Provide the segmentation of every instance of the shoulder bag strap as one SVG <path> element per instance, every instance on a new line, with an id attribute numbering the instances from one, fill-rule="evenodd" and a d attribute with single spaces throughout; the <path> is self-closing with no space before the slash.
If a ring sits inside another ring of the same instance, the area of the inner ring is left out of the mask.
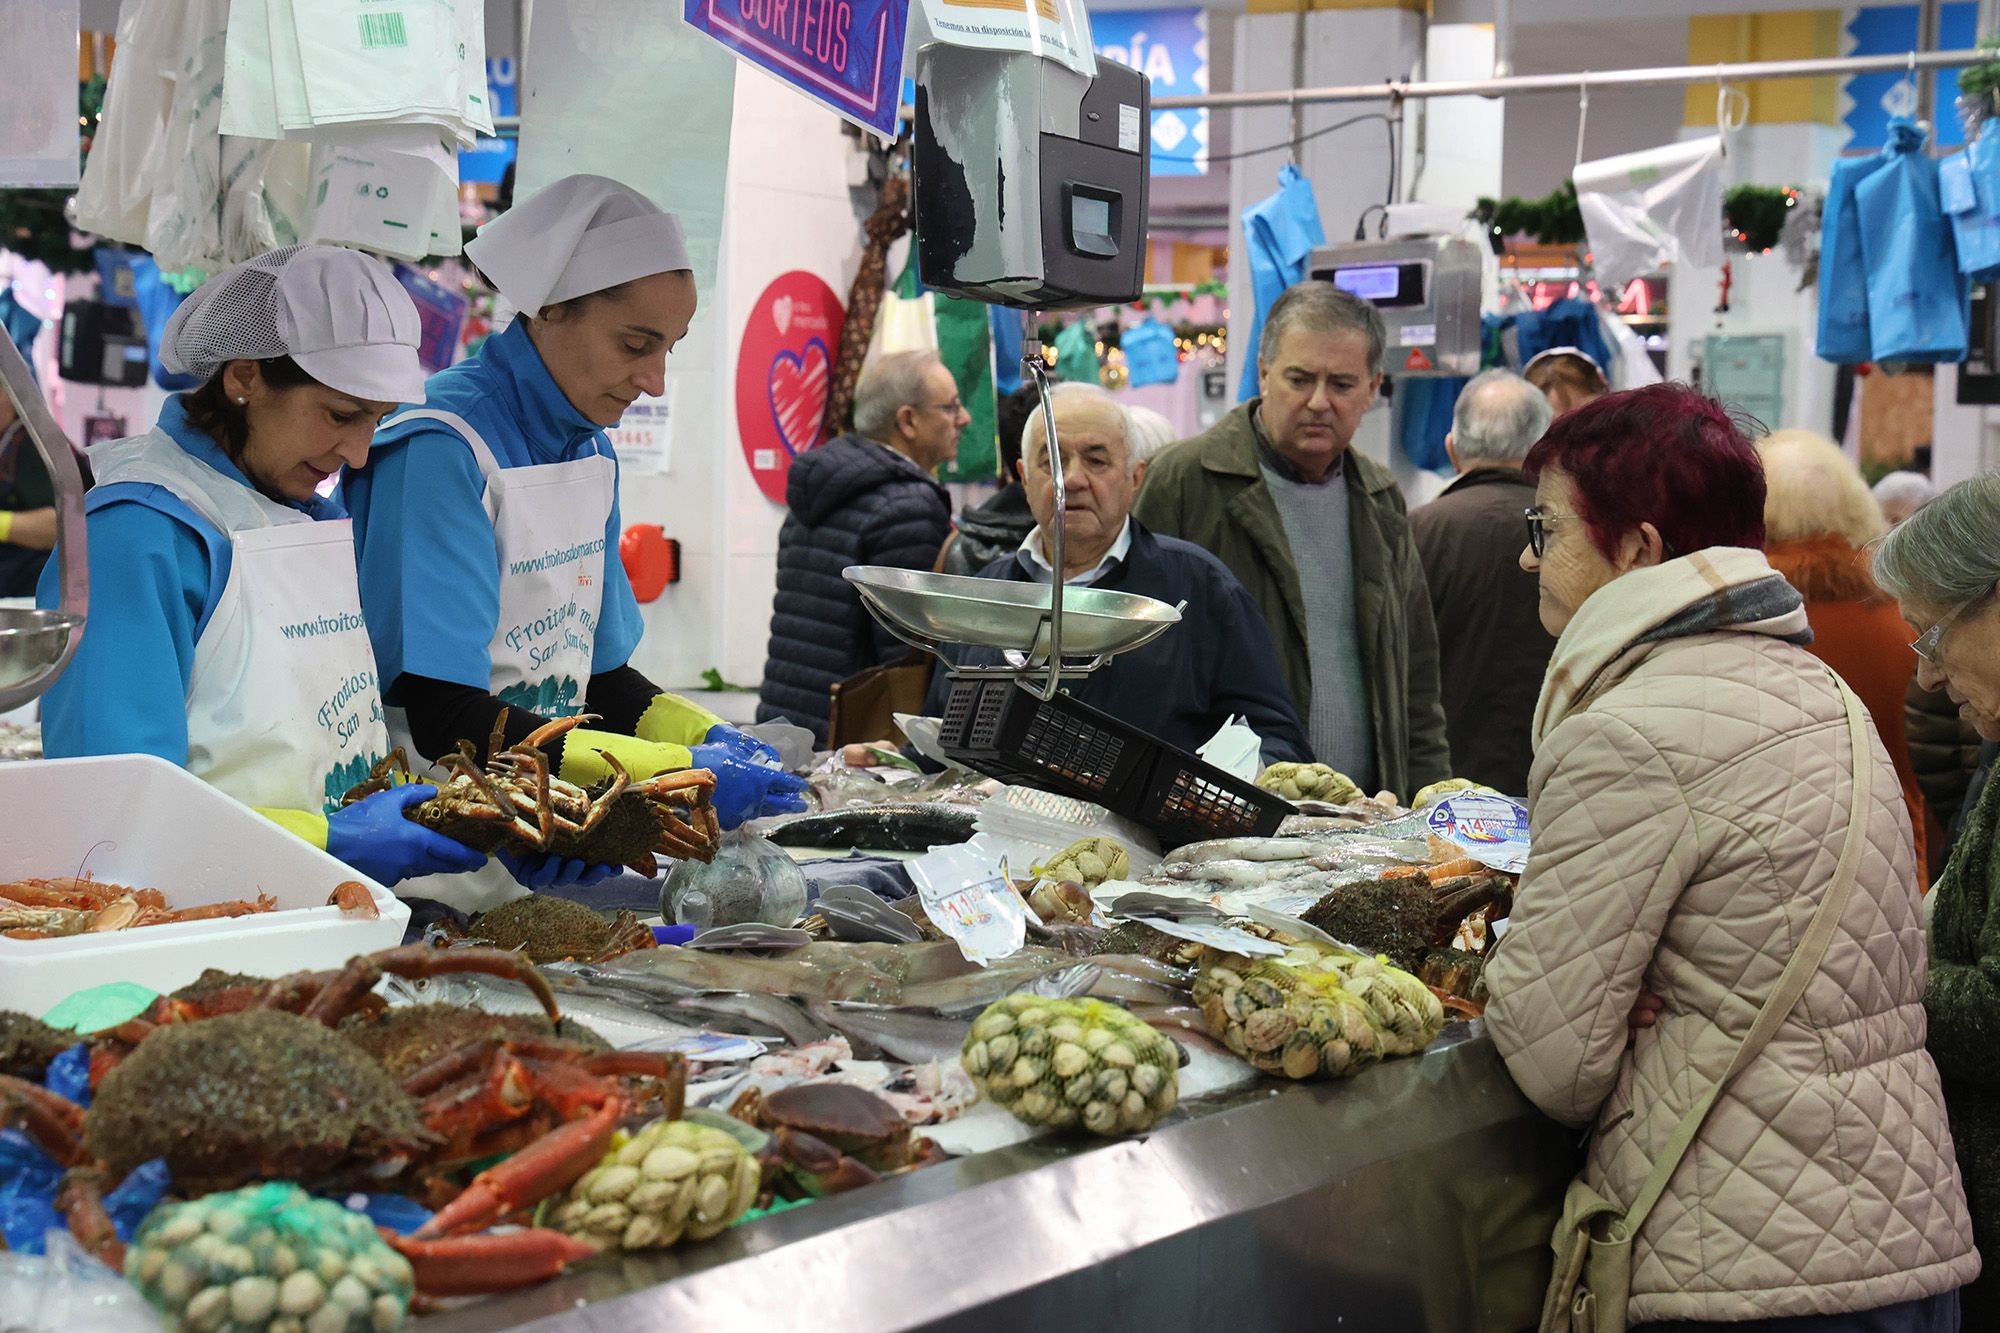
<path id="1" fill-rule="evenodd" d="M 1852 753 L 1853 787 L 1848 827 L 1833 881 L 1775 987 L 1721 1078 L 1684 1116 L 1625 1215 L 1626 1234 L 1636 1236 L 1692 1144 L 1715 1101 L 1741 1071 L 1757 1057 L 1791 1012 L 1819 967 L 1854 884 L 1864 843 L 1869 800 L 1872 794 L 1869 738 L 1864 710 L 1851 689 L 1829 667 L 1828 672 L 1843 698 Z"/>

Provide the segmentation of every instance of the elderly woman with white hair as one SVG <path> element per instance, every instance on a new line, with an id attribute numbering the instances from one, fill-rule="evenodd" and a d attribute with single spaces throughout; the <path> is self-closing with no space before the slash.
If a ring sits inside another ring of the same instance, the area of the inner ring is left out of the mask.
<path id="1" fill-rule="evenodd" d="M 1856 464 L 1832 440 L 1800 428 L 1766 434 L 1756 445 L 1766 477 L 1766 559 L 1802 594 L 1813 638 L 1807 649 L 1838 672 L 1864 702 L 1896 769 L 1913 825 L 1918 867 L 1928 867 L 1928 810 L 1906 739 L 1905 702 L 1917 665 L 1895 603 L 1873 584 L 1863 551 L 1888 529 Z"/>
<path id="2" fill-rule="evenodd" d="M 1873 487 L 1873 497 L 1879 506 L 1883 517 L 1890 526 L 1900 524 L 1938 495 L 1936 486 L 1928 476 L 1911 470 L 1898 470 L 1886 474 Z"/>
<path id="3" fill-rule="evenodd" d="M 1996 830 L 2000 830 L 2000 783 L 1987 783 L 1930 898 L 1930 968 L 1923 999 L 1929 1023 L 1928 1048 L 1941 1074 L 1953 1137 L 1972 1215 L 1975 1239 L 1984 1255 L 2000 1254 L 2000 1064 L 1994 1060 L 1995 1040 L 2000 1036 L 2000 855 L 1996 855 Z M 1873 572 L 1917 634 L 1918 679 L 1926 688 L 1944 691 L 1986 741 L 2000 741 L 2000 539 L 2000 474 L 1986 474 L 1952 487 L 1888 534 L 1875 553 Z M 1965 1329 L 2000 1328 L 2000 1271 L 1989 1264 L 1986 1275 L 1961 1291 Z"/>

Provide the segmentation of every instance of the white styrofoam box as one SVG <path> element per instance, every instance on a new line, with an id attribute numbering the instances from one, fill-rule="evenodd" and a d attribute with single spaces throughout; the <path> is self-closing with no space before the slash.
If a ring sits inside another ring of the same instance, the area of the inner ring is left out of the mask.
<path id="1" fill-rule="evenodd" d="M 153 756 L 127 755 L 0 764 L 0 882 L 87 874 L 96 880 L 161 890 L 172 908 L 272 895 L 279 911 L 45 940 L 0 939 L 0 1007 L 40 1015 L 74 991 L 109 982 L 130 981 L 164 992 L 191 982 L 209 966 L 264 976 L 338 967 L 351 957 L 400 944 L 410 911 L 395 895 L 175 765 Z M 345 915 L 326 903 L 336 884 L 361 880 L 373 894 L 381 914 L 377 921 Z"/>

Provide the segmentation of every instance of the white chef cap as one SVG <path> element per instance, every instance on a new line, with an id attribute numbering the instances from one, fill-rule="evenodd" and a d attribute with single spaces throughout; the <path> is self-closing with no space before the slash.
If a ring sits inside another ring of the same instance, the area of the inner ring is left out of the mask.
<path id="1" fill-rule="evenodd" d="M 422 324 L 412 299 L 385 265 L 356 251 L 334 246 L 299 245 L 282 248 L 225 269 L 204 283 L 175 310 L 162 334 L 161 361 L 168 370 L 208 379 L 232 359 L 265 360 L 287 355 L 320 384 L 363 400 L 398 403 L 422 401 L 426 380 L 418 355 Z"/>
<path id="2" fill-rule="evenodd" d="M 465 248 L 466 255 L 511 304 L 532 316 L 546 307 L 658 273 L 688 270 L 691 266 L 680 221 L 635 190 L 607 177 L 576 173 L 544 187 L 483 228 Z"/>

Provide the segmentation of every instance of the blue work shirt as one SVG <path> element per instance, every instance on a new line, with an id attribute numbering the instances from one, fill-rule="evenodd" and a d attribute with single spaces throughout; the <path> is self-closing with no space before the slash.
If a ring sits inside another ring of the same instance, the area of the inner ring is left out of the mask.
<path id="1" fill-rule="evenodd" d="M 379 430 L 365 467 L 343 475 L 343 499 L 352 513 L 362 602 L 387 703 L 400 704 L 397 680 L 406 673 L 488 690 L 492 676 L 489 648 L 498 626 L 501 566 L 495 531 L 483 503 L 485 484 L 472 448 L 459 434 L 435 419 L 418 419 Z M 550 375 L 522 320 L 488 339 L 474 356 L 429 378 L 425 406 L 460 416 L 479 433 L 503 469 L 550 464 L 599 455 L 617 459 L 606 434 L 572 405 Z M 606 551 L 592 667 L 594 675 L 626 665 L 644 630 L 639 608 L 618 553 L 621 520 L 614 475 L 613 499 L 605 526 Z"/>
<path id="2" fill-rule="evenodd" d="M 229 579 L 233 550 L 230 537 L 167 488 L 150 482 L 111 482 L 96 486 L 85 498 L 91 601 L 78 652 L 41 700 L 44 753 L 53 758 L 128 753 L 152 754 L 184 766 L 188 756 L 186 705 L 196 646 Z M 193 457 L 247 490 L 252 484 L 214 439 L 189 421 L 181 394 L 166 400 L 157 423 L 162 432 Z M 37 603 L 49 609 L 60 604 L 60 561 L 50 559 L 37 586 Z M 318 520 L 345 516 L 337 499 L 316 499 L 290 506 Z"/>

